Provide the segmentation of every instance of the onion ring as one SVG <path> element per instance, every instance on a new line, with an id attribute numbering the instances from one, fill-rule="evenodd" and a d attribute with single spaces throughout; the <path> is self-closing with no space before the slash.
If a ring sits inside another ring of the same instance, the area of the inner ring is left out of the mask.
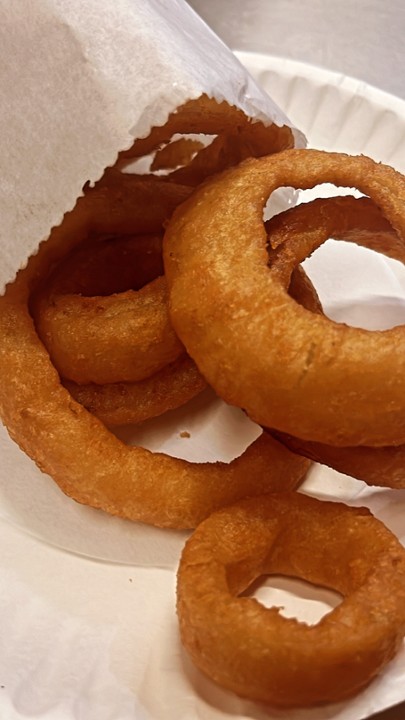
<path id="1" fill-rule="evenodd" d="M 367 198 L 356 199 L 350 196 L 317 200 L 297 206 L 272 218 L 265 226 L 271 243 L 276 249 L 272 255 L 272 268 L 277 270 L 282 274 L 286 259 L 290 254 L 290 248 L 294 245 L 294 251 L 305 255 L 309 237 L 311 248 L 320 243 L 328 236 L 345 240 L 383 253 L 388 256 L 403 262 L 405 258 L 404 248 L 396 234 L 372 201 Z M 308 441 L 273 431 L 272 433 L 291 450 L 343 473 L 372 485 L 398 489 L 405 488 L 405 445 L 381 447 L 339 447 Z M 307 308 L 313 310 L 312 298 L 302 296 L 297 300 Z"/>
<path id="2" fill-rule="evenodd" d="M 111 368 L 111 373 L 119 376 L 120 368 L 129 366 L 134 374 L 131 362 L 142 375 L 146 373 L 147 377 L 137 382 L 78 385 L 62 377 L 63 384 L 75 399 L 108 425 L 138 423 L 183 405 L 203 390 L 206 384 L 193 362 L 186 356 L 171 327 L 168 317 L 163 278 L 157 283 L 150 282 L 162 272 L 162 235 L 114 237 L 83 243 L 57 266 L 30 304 L 36 323 L 37 330 L 59 371 L 67 370 L 66 374 L 73 374 L 76 367 L 92 376 L 92 369 L 101 367 L 102 374 L 106 367 Z M 118 333 L 120 317 L 119 311 L 126 303 L 129 317 L 123 332 Z M 165 357 L 170 359 L 173 347 L 172 336 L 175 348 L 179 347 L 182 354 L 178 360 L 163 367 Z M 129 287 L 142 287 L 145 281 L 150 283 L 146 290 L 137 294 L 126 293 Z M 112 290 L 122 296 L 105 299 L 101 297 L 87 301 L 88 296 L 110 294 Z M 146 331 L 138 338 L 137 331 L 146 327 Z M 165 334 L 169 337 L 168 347 L 164 346 Z M 132 318 L 134 311 L 140 313 L 141 317 Z M 145 297 L 154 301 L 145 306 Z M 83 302 L 88 311 L 83 313 Z M 156 366 L 160 371 L 152 374 Z M 145 354 L 145 344 L 149 352 Z"/>
<path id="3" fill-rule="evenodd" d="M 79 385 L 64 379 L 63 384 L 77 401 L 106 424 L 110 426 L 141 422 L 183 405 L 194 397 L 206 387 L 206 383 L 190 358 L 184 354 L 176 362 L 166 366 L 159 372 L 145 380 L 134 383 L 111 383 L 103 385 L 91 384 Z M 300 266 L 292 273 L 289 292 L 297 301 L 316 312 L 323 312 L 314 287 Z"/>
<path id="4" fill-rule="evenodd" d="M 134 382 L 149 377 L 184 353 L 184 349 L 173 330 L 168 315 L 166 282 L 163 277 L 157 278 L 139 290 L 129 290 L 104 297 L 77 294 L 83 289 L 83 275 L 80 270 L 81 265 L 85 266 L 90 254 L 94 267 L 92 277 L 97 273 L 99 252 L 95 240 L 88 248 L 80 246 L 73 254 L 56 267 L 47 282 L 42 283 L 31 304 L 38 332 L 61 376 L 80 384 L 95 383 Z M 109 173 L 108 179 L 83 197 L 80 204 L 79 225 L 74 230 L 81 238 L 100 233 L 109 235 L 121 232 L 123 220 L 128 233 L 136 232 L 139 214 L 144 208 L 135 207 L 142 197 L 138 198 L 138 186 L 144 187 L 145 182 L 131 176 Z M 158 221 L 156 230 L 161 232 L 163 224 L 179 201 L 189 194 L 188 189 L 155 180 L 149 182 L 154 191 L 152 207 L 156 210 Z M 100 262 L 104 265 L 110 254 L 105 248 L 105 242 L 99 241 L 101 252 Z M 132 263 L 137 252 L 135 238 L 130 246 L 127 242 L 126 249 L 132 251 Z M 146 240 L 141 235 L 139 251 L 144 248 Z M 80 281 L 77 290 L 74 285 L 76 277 Z M 163 207 L 157 207 L 161 199 Z M 103 212 L 100 218 L 100 204 Z"/>
<path id="5" fill-rule="evenodd" d="M 309 466 L 309 461 L 291 453 L 276 441 L 264 434 L 233 462 L 195 464 L 140 448 L 127 446 L 119 440 L 96 418 L 75 401 L 61 384 L 59 376 L 37 334 L 29 309 L 29 298 L 51 258 L 56 261 L 77 238 L 73 231 L 79 226 L 83 229 L 83 223 L 76 209 L 65 216 L 63 225 L 54 230 L 49 241 L 43 244 L 0 299 L 0 372 L 11 381 L 0 386 L 0 415 L 11 436 L 42 470 L 50 475 L 64 492 L 77 501 L 122 517 L 164 527 L 191 528 L 215 509 L 245 495 L 287 487 L 294 487 L 301 481 Z"/>
<path id="6" fill-rule="evenodd" d="M 166 366 L 157 373 L 141 381 L 132 383 L 111 383 L 103 385 L 91 384 L 81 386 L 63 379 L 63 384 L 68 390 L 73 398 L 98 418 L 105 424 L 110 426 L 139 423 L 184 405 L 208 386 L 197 369 L 194 362 L 184 353 L 178 360 Z"/>
<path id="7" fill-rule="evenodd" d="M 355 198 L 349 195 L 344 197 L 320 198 L 308 203 L 303 203 L 278 214 L 265 224 L 269 242 L 269 263 L 273 275 L 277 275 L 283 283 L 288 282 L 291 274 L 291 267 L 295 266 L 297 258 L 304 259 L 329 238 L 350 242 L 380 253 L 405 263 L 405 246 L 374 202 L 367 197 Z"/>
<path id="8" fill-rule="evenodd" d="M 251 498 L 217 512 L 201 524 L 186 543 L 178 571 L 177 606 L 182 642 L 198 668 L 220 685 L 244 697 L 286 707 L 338 701 L 351 696 L 369 683 L 398 651 L 405 633 L 405 550 L 391 532 L 366 509 L 349 507 L 340 503 L 324 502 L 296 493 L 280 493 L 272 496 Z M 273 574 L 299 577 L 315 584 L 332 588 L 343 595 L 343 602 L 313 626 L 280 615 L 278 608 L 267 609 L 253 598 L 238 596 L 260 576 Z"/>
<path id="9" fill-rule="evenodd" d="M 366 158 L 312 150 L 290 150 L 270 157 L 247 161 L 204 184 L 175 213 L 167 228 L 164 243 L 165 269 L 170 291 L 171 317 L 175 330 L 202 373 L 218 394 L 231 404 L 241 407 L 258 423 L 301 438 L 336 445 L 388 445 L 405 443 L 405 336 L 402 326 L 375 333 L 334 323 L 322 315 L 309 312 L 289 297 L 283 280 L 268 267 L 267 238 L 262 218 L 264 205 L 270 193 L 281 185 L 308 188 L 325 181 L 357 188 L 371 196 L 403 241 L 405 234 L 405 178 L 393 169 Z"/>
<path id="10" fill-rule="evenodd" d="M 362 481 L 369 485 L 399 489 L 405 489 L 405 445 L 378 447 L 357 446 L 353 447 L 335 447 L 331 445 L 307 441 L 282 433 L 271 431 L 271 434 L 275 437 L 293 452 L 300 454 L 316 462 L 334 469 L 344 474 Z"/>
<path id="11" fill-rule="evenodd" d="M 39 297 L 35 310 L 37 330 L 51 357 L 53 363 L 62 376 L 79 384 L 96 383 L 135 382 L 149 377 L 184 354 L 184 349 L 170 324 L 166 280 L 161 276 L 136 292 L 131 290 L 107 296 L 56 295 L 52 289 Z"/>
<path id="12" fill-rule="evenodd" d="M 192 186 L 197 185 L 209 176 L 238 163 L 245 158 L 265 155 L 278 152 L 294 145 L 294 139 L 290 128 L 286 126 L 280 127 L 273 123 L 268 126 L 259 121 L 254 122 L 239 109 L 224 102 L 219 103 L 213 98 L 203 95 L 198 98 L 187 102 L 170 115 L 165 125 L 154 127 L 148 137 L 137 139 L 130 149 L 121 153 L 119 157 L 119 165 L 125 165 L 132 160 L 152 153 L 163 144 L 170 142 L 171 138 L 177 134 L 205 134 L 217 136 L 212 143 L 201 150 L 185 166 L 175 170 L 167 176 L 172 180 Z"/>

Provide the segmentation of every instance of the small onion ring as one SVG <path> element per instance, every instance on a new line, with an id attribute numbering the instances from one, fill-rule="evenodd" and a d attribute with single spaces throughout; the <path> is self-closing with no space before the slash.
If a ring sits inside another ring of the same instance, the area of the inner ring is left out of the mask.
<path id="1" fill-rule="evenodd" d="M 322 315 L 309 312 L 289 297 L 285 283 L 268 265 L 267 238 L 262 218 L 264 205 L 271 192 L 282 185 L 306 189 L 325 182 L 358 188 L 372 197 L 403 242 L 405 235 L 405 178 L 393 169 L 366 158 L 312 150 L 290 150 L 270 157 L 247 161 L 201 186 L 174 214 L 165 234 L 164 247 L 165 272 L 169 286 L 172 323 L 180 339 L 210 385 L 228 402 L 243 408 L 258 423 L 301 438 L 336 445 L 387 445 L 405 443 L 405 336 L 403 326 L 376 333 L 335 323 Z"/>
<path id="2" fill-rule="evenodd" d="M 83 289 L 83 277 L 79 266 L 85 265 L 90 251 L 94 263 L 93 282 L 99 254 L 101 264 L 106 260 L 105 240 L 94 241 L 88 245 L 82 243 L 56 266 L 47 281 L 43 281 L 31 301 L 31 307 L 39 334 L 61 376 L 80 384 L 93 383 L 135 382 L 150 376 L 178 358 L 185 351 L 173 330 L 168 315 L 166 282 L 162 275 L 138 290 L 129 290 L 104 297 L 78 294 L 74 286 L 75 278 L 79 280 L 78 292 Z M 120 233 L 124 221 L 127 233 L 136 233 L 140 212 L 150 212 L 139 206 L 138 188 L 149 187 L 154 189 L 153 204 L 160 226 L 156 229 L 161 232 L 163 224 L 177 204 L 190 193 L 186 188 L 156 180 L 140 180 L 135 177 L 109 172 L 107 181 L 85 194 L 74 214 L 80 219 L 74 231 L 79 238 L 97 235 Z M 146 240 L 143 234 L 139 237 L 140 251 L 144 248 Z M 132 242 L 132 262 L 136 247 L 136 235 Z M 62 244 L 69 243 L 69 238 L 65 237 Z"/>
<path id="3" fill-rule="evenodd" d="M 162 250 L 162 235 L 110 237 L 83 243 L 55 268 L 48 280 L 43 283 L 30 304 L 36 323 L 37 330 L 60 373 L 66 364 L 68 371 L 78 365 L 83 377 L 83 367 L 91 378 L 91 370 L 95 368 L 105 373 L 106 364 L 118 377 L 125 359 L 133 374 L 132 362 L 147 377 L 135 382 L 78 385 L 62 376 L 62 381 L 73 397 L 107 425 L 138 423 L 183 405 L 202 391 L 207 385 L 193 362 L 187 357 L 170 326 L 164 294 L 159 305 L 159 286 L 151 281 L 163 271 Z M 105 320 L 105 298 L 91 298 L 87 314 L 77 313 L 78 307 L 76 300 L 86 302 L 79 296 L 107 295 L 112 292 L 125 293 L 130 286 L 136 289 L 146 282 L 151 284 L 147 292 L 154 302 L 147 307 L 147 315 L 143 324 L 147 332 L 142 334 L 140 349 L 136 329 L 143 326 L 139 318 L 132 318 L 133 312 L 140 309 L 146 293 L 128 297 L 129 317 L 123 333 L 118 310 L 122 305 L 122 298 L 113 298 L 114 313 L 109 325 Z M 169 339 L 173 336 L 182 354 L 176 361 L 161 367 L 165 357 L 170 357 L 171 345 L 165 348 L 162 327 L 167 326 Z M 142 352 L 150 337 L 149 353 Z M 68 313 L 69 302 L 73 307 L 73 313 Z M 153 330 L 159 330 L 157 337 L 153 337 Z M 160 355 L 155 352 L 163 345 Z M 157 365 L 159 372 L 152 373 Z M 161 277 L 160 286 L 165 286 Z"/>
<path id="4" fill-rule="evenodd" d="M 194 362 L 184 353 L 178 360 L 167 365 L 157 373 L 140 381 L 132 383 L 111 383 L 103 385 L 92 384 L 79 385 L 63 379 L 63 384 L 68 390 L 73 398 L 98 418 L 105 424 L 110 426 L 139 423 L 184 405 L 208 386 L 197 369 Z"/>
<path id="5" fill-rule="evenodd" d="M 106 296 L 94 296 L 88 297 L 76 294 L 58 295 L 52 288 L 39 296 L 34 311 L 38 333 L 47 349 L 55 366 L 63 377 L 80 384 L 95 383 L 135 382 L 149 377 L 184 354 L 184 348 L 175 334 L 170 322 L 166 281 L 162 275 L 138 290 L 131 290 Z"/>
<path id="6" fill-rule="evenodd" d="M 392 533 L 365 508 L 355 508 L 339 503 L 321 501 L 298 493 L 282 493 L 248 499 L 214 514 L 200 525 L 187 542 L 183 552 L 178 573 L 177 606 L 182 642 L 198 668 L 220 685 L 244 697 L 284 707 L 302 706 L 339 701 L 356 693 L 371 681 L 398 651 L 405 633 L 405 550 Z M 272 574 L 296 577 L 335 590 L 343 595 L 343 602 L 313 626 L 280 615 L 278 607 L 266 608 L 253 598 L 239 597 L 259 576 Z"/>
<path id="7" fill-rule="evenodd" d="M 183 354 L 176 362 L 168 365 L 154 375 L 136 383 L 111 383 L 103 385 L 91 384 L 79 385 L 64 379 L 63 384 L 74 398 L 106 424 L 110 426 L 142 422 L 147 419 L 160 415 L 167 411 L 183 405 L 206 387 L 206 383 L 193 362 L 187 355 Z M 314 287 L 300 266 L 292 273 L 289 292 L 297 301 L 316 312 L 323 312 Z"/>
<path id="8" fill-rule="evenodd" d="M 259 121 L 253 121 L 240 109 L 224 101 L 220 103 L 204 94 L 198 98 L 188 101 L 169 116 L 165 125 L 154 127 L 146 138 L 137 139 L 130 149 L 119 154 L 119 165 L 126 165 L 129 161 L 149 154 L 159 149 L 164 143 L 168 143 L 175 134 L 206 134 L 216 136 L 211 144 L 202 149 L 184 166 L 175 170 L 168 176 L 171 180 L 192 186 L 197 185 L 209 176 L 236 164 L 248 157 L 257 157 L 281 151 L 294 145 L 294 139 L 291 129 L 285 125 L 281 127 L 273 123 L 266 125 Z"/>

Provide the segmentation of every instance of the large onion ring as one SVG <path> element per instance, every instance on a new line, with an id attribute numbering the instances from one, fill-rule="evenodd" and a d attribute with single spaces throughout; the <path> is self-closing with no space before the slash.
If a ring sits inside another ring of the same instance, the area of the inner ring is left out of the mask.
<path id="1" fill-rule="evenodd" d="M 75 401 L 61 384 L 59 376 L 37 334 L 29 310 L 29 296 L 41 276 L 40 270 L 48 266 L 51 258 L 56 261 L 71 242 L 78 224 L 77 209 L 67 215 L 62 226 L 54 230 L 49 241 L 44 243 L 0 299 L 0 372 L 10 380 L 0 386 L 0 415 L 11 436 L 42 470 L 50 474 L 64 492 L 76 500 L 119 516 L 161 526 L 191 528 L 215 509 L 243 496 L 286 487 L 295 487 L 307 471 L 308 461 L 292 454 L 280 444 L 264 434 L 247 449 L 241 457 L 230 463 L 210 463 L 196 464 L 123 444 L 96 418 Z"/>
<path id="2" fill-rule="evenodd" d="M 175 330 L 206 379 L 227 402 L 242 407 L 259 423 L 302 438 L 338 445 L 385 445 L 405 443 L 405 336 L 403 327 L 377 332 L 348 327 L 307 311 L 288 296 L 286 281 L 268 268 L 267 237 L 262 217 L 264 204 L 272 191 L 281 186 L 308 188 L 326 181 L 357 188 L 371 196 L 397 232 L 401 242 L 405 237 L 405 178 L 390 168 L 366 158 L 312 150 L 290 150 L 274 156 L 248 161 L 208 182 L 176 211 L 167 229 L 164 244 L 165 269 L 170 291 L 171 317 Z"/>
<path id="3" fill-rule="evenodd" d="M 177 604 L 182 642 L 198 667 L 217 683 L 245 697 L 286 707 L 336 701 L 349 697 L 368 684 L 398 651 L 405 631 L 405 550 L 393 534 L 366 509 L 349 507 L 340 503 L 324 502 L 296 493 L 284 493 L 248 499 L 214 514 L 200 525 L 185 545 L 178 574 Z M 334 589 L 343 595 L 343 602 L 313 626 L 280 615 L 278 608 L 267 609 L 251 597 L 237 597 L 260 576 L 273 574 L 292 576 Z"/>
<path id="4" fill-rule="evenodd" d="M 308 247 L 320 244 L 329 236 L 354 243 L 378 251 L 403 262 L 405 258 L 405 250 L 397 235 L 372 201 L 367 198 L 356 199 L 348 196 L 342 197 L 316 200 L 309 203 L 304 203 L 276 216 L 265 225 L 271 242 L 276 249 L 272 254 L 272 269 L 283 273 L 287 264 L 287 274 L 292 247 L 295 254 L 305 255 Z M 396 488 L 405 488 L 405 445 L 381 447 L 338 447 L 299 439 L 283 433 L 276 433 L 277 438 L 293 451 L 372 485 Z M 311 297 L 305 298 L 301 295 L 299 302 L 311 310 Z"/>

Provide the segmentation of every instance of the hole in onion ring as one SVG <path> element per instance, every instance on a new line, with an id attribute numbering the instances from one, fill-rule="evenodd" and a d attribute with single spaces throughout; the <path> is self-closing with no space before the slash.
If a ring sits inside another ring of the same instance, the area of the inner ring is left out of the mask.
<path id="1" fill-rule="evenodd" d="M 154 152 L 131 161 L 122 168 L 122 172 L 136 174 L 152 173 L 158 175 L 166 175 L 173 170 L 183 167 L 195 158 L 199 151 L 210 145 L 217 136 L 213 134 L 187 133 L 174 133 L 169 141 L 163 144 Z M 170 159 L 166 167 L 160 167 L 161 159 L 170 153 Z M 172 158 L 176 159 L 177 154 L 178 160 L 174 163 L 170 162 Z M 189 153 L 186 149 L 187 147 L 186 143 L 190 145 Z M 181 146 L 179 141 L 185 141 Z"/>
<path id="2" fill-rule="evenodd" d="M 151 419 L 139 424 L 114 427 L 110 429 L 119 439 L 128 445 L 140 446 L 153 452 L 162 452 L 171 456 L 197 463 L 222 461 L 229 462 L 243 453 L 246 448 L 261 434 L 261 429 L 240 410 L 226 404 L 214 395 L 213 390 L 207 389 L 184 406 L 168 412 L 163 416 Z M 191 436 L 186 444 L 179 434 L 186 427 Z"/>
<path id="3" fill-rule="evenodd" d="M 296 204 L 299 196 L 298 191 L 291 187 L 282 187 L 273 191 L 266 204 L 263 211 L 263 220 L 265 221 L 286 210 Z"/>
<path id="4" fill-rule="evenodd" d="M 240 596 L 254 598 L 267 608 L 276 607 L 280 609 L 280 614 L 287 618 L 295 618 L 309 625 L 315 625 L 328 613 L 340 604 L 343 598 L 340 594 L 333 590 L 296 578 L 276 575 L 258 577 Z"/>
<path id="5" fill-rule="evenodd" d="M 355 327 L 373 330 L 384 330 L 405 323 L 405 267 L 398 261 L 384 256 L 372 250 L 354 245 L 348 242 L 330 239 L 302 264 L 304 268 L 317 290 L 325 315 L 332 320 Z M 361 291 L 367 285 L 368 292 Z M 370 294 L 370 285 L 374 287 Z"/>
<path id="6" fill-rule="evenodd" d="M 405 320 L 405 267 L 401 259 L 395 259 L 373 249 L 340 239 L 334 240 L 332 237 L 316 249 L 303 263 L 303 267 L 315 287 L 322 305 L 324 313 L 329 319 L 353 327 L 371 330 L 383 330 L 404 324 Z M 297 201 L 296 206 L 304 205 L 317 198 L 329 198 L 340 196 L 365 197 L 355 189 L 336 187 L 328 183 L 323 183 L 310 190 L 299 190 L 296 195 Z M 264 217 L 273 217 L 283 211 L 279 198 L 275 198 L 275 211 Z M 292 192 L 292 188 L 280 188 L 272 194 L 266 207 L 272 207 L 273 197 L 282 190 Z"/>

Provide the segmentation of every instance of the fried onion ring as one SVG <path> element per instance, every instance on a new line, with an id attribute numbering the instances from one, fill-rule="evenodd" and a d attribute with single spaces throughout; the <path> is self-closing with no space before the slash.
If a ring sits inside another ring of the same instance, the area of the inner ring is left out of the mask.
<path id="1" fill-rule="evenodd" d="M 357 198 L 350 196 L 342 197 L 320 198 L 308 203 L 303 203 L 278 214 L 265 224 L 270 246 L 268 250 L 272 274 L 277 275 L 284 283 L 289 282 L 289 278 L 298 258 L 303 260 L 329 238 L 350 242 L 386 255 L 391 258 L 405 263 L 405 245 L 373 201 L 365 197 Z"/>
<path id="2" fill-rule="evenodd" d="M 108 264 L 115 271 L 125 263 L 130 268 L 140 264 L 140 272 L 122 270 L 121 284 L 125 279 L 139 282 L 146 265 L 142 255 L 148 242 L 154 243 L 150 257 L 149 275 L 160 265 L 155 258 L 157 247 L 156 239 L 140 235 L 137 248 L 137 235 L 117 242 L 117 253 L 113 262 L 114 239 L 97 240 L 81 245 L 58 265 L 46 282 L 42 283 L 31 304 L 38 332 L 61 376 L 80 384 L 97 383 L 134 382 L 149 377 L 180 357 L 185 351 L 173 330 L 168 314 L 166 281 L 161 276 L 137 290 L 129 289 L 124 293 L 114 289 L 114 294 L 104 296 L 114 285 L 116 271 L 108 278 Z M 90 234 L 94 236 L 94 225 L 105 234 L 111 235 L 121 230 L 123 218 L 128 232 L 136 232 L 139 212 L 137 190 L 140 180 L 129 176 L 110 173 L 108 182 L 87 193 L 80 202 L 80 217 L 84 225 L 75 229 L 78 235 L 85 238 Z M 155 193 L 153 201 L 161 227 L 177 203 L 190 193 L 187 189 L 154 180 L 151 184 Z M 88 297 L 94 291 L 103 293 Z M 163 208 L 157 207 L 160 198 Z M 97 274 L 101 265 L 102 275 Z"/>
<path id="3" fill-rule="evenodd" d="M 80 385 L 64 380 L 63 383 L 75 400 L 106 424 L 111 426 L 136 423 L 161 415 L 166 412 L 184 405 L 208 386 L 197 369 L 194 362 L 184 353 L 176 362 L 169 364 L 157 373 L 141 381 L 132 383 L 111 383 L 103 385 L 92 384 Z"/>
<path id="4" fill-rule="evenodd" d="M 168 365 L 159 372 L 149 378 L 135 383 L 119 383 L 79 385 L 64 379 L 64 385 L 75 399 L 107 425 L 119 425 L 133 423 L 138 423 L 185 404 L 206 387 L 206 383 L 190 358 L 184 354 L 174 363 Z M 313 285 L 300 266 L 292 273 L 289 292 L 297 301 L 316 312 L 322 312 L 322 308 Z"/>
<path id="5" fill-rule="evenodd" d="M 44 243 L 0 299 L 0 371 L 11 380 L 0 387 L 0 415 L 11 436 L 42 470 L 50 475 L 66 494 L 78 501 L 122 517 L 164 527 L 191 528 L 216 508 L 246 495 L 295 486 L 301 481 L 309 466 L 309 461 L 291 453 L 279 443 L 264 434 L 233 462 L 194 464 L 159 453 L 154 454 L 142 448 L 127 446 L 119 440 L 94 416 L 74 400 L 61 384 L 59 376 L 37 334 L 29 309 L 29 297 L 41 275 L 41 270 L 48 267 L 50 260 L 56 261 L 77 238 L 75 232 L 79 226 L 83 231 L 83 222 L 76 209 L 66 215 L 62 226 L 55 228 L 49 241 Z"/>
<path id="6" fill-rule="evenodd" d="M 312 247 L 321 243 L 329 236 L 354 243 L 381 252 L 390 257 L 405 262 L 405 250 L 397 235 L 372 201 L 367 198 L 356 199 L 350 196 L 317 200 L 297 206 L 272 218 L 265 226 L 271 243 L 277 249 L 272 255 L 272 269 L 277 268 L 281 274 L 293 246 L 295 254 L 298 250 L 296 246 L 301 245 L 300 254 L 306 254 L 306 244 Z M 299 439 L 283 433 L 275 433 L 276 437 L 293 451 L 371 485 L 400 489 L 405 487 L 405 445 L 381 447 L 338 447 Z M 313 300 L 309 294 L 306 298 L 302 295 L 296 300 L 313 311 Z"/>
<path id="7" fill-rule="evenodd" d="M 356 693 L 373 679 L 398 651 L 405 633 L 405 550 L 392 533 L 365 508 L 353 508 L 340 503 L 324 502 L 296 493 L 281 493 L 270 496 L 247 499 L 214 514 L 200 525 L 188 541 L 183 552 L 178 573 L 177 606 L 182 642 L 198 668 L 220 685 L 244 697 L 285 707 L 310 705 L 341 700 Z M 265 608 L 255 598 L 239 597 L 259 576 L 275 574 L 297 577 L 340 592 L 344 601 L 313 626 L 281 615 L 277 607 Z"/>
<path id="8" fill-rule="evenodd" d="M 231 404 L 241 407 L 258 423 L 301 438 L 336 445 L 396 445 L 405 442 L 405 338 L 403 326 L 377 332 L 348 327 L 306 310 L 288 296 L 285 277 L 268 267 L 267 237 L 262 218 L 264 205 L 271 192 L 281 186 L 292 186 L 306 189 L 324 182 L 353 187 L 369 194 L 396 231 L 401 242 L 405 237 L 405 178 L 393 169 L 366 158 L 312 150 L 290 150 L 270 157 L 248 161 L 201 186 L 175 213 L 167 228 L 164 243 L 165 272 L 169 284 L 172 322 L 182 342 L 204 376 L 220 396 Z M 294 256 L 289 269 L 304 258 Z"/>
<path id="9" fill-rule="evenodd" d="M 125 165 L 130 160 L 144 156 L 157 150 L 164 144 L 169 143 L 172 137 L 178 134 L 203 134 L 216 136 L 211 144 L 203 148 L 183 167 L 176 169 L 168 176 L 171 180 L 193 186 L 197 185 L 209 176 L 237 163 L 248 157 L 257 157 L 281 151 L 294 145 L 294 139 L 290 128 L 286 126 L 280 127 L 273 123 L 268 126 L 251 120 L 239 109 L 224 102 L 219 103 L 213 98 L 203 95 L 198 98 L 187 102 L 170 115 L 165 125 L 154 127 L 148 137 L 136 140 L 132 148 L 120 154 L 120 164 Z"/>
<path id="10" fill-rule="evenodd" d="M 98 367 L 101 353 L 101 372 L 105 372 L 106 363 L 118 377 L 123 360 L 120 351 L 129 366 L 132 358 L 135 367 L 148 376 L 138 381 L 79 385 L 62 377 L 63 383 L 74 398 L 108 425 L 139 423 L 185 404 L 205 388 L 206 384 L 193 362 L 185 355 L 170 326 L 165 298 L 159 288 L 164 288 L 163 278 L 157 283 L 150 282 L 163 270 L 162 251 L 162 239 L 161 235 L 109 237 L 105 239 L 87 242 L 77 248 L 56 267 L 48 281 L 42 284 L 30 305 L 36 321 L 37 330 L 51 356 L 58 359 L 59 372 L 66 366 L 69 371 L 78 364 L 83 376 L 83 368 L 91 375 L 91 370 Z M 182 354 L 177 360 L 159 369 L 173 348 L 173 343 L 164 346 L 165 325 L 170 339 L 173 335 Z M 79 296 L 107 295 L 112 292 L 124 294 L 118 298 L 99 298 L 90 300 L 85 316 L 77 311 L 86 300 Z M 127 299 L 129 317 L 123 332 L 117 333 L 120 318 L 119 311 Z M 128 288 L 141 288 L 145 282 L 152 284 L 146 290 L 133 298 Z M 149 295 L 158 306 L 153 314 L 154 305 L 145 308 L 145 296 Z M 112 304 L 113 310 L 107 322 L 104 318 Z M 150 338 L 149 354 L 142 352 Z M 137 331 L 142 330 L 142 321 L 146 331 L 138 338 Z M 134 310 L 140 312 L 141 318 L 131 316 Z M 156 359 L 159 341 L 163 347 Z M 148 314 L 142 318 L 141 308 Z M 158 372 L 152 373 L 157 364 Z M 104 349 L 107 359 L 102 354 Z"/>
<path id="11" fill-rule="evenodd" d="M 174 332 L 169 318 L 166 279 L 161 276 L 136 292 L 131 290 L 107 296 L 54 295 L 52 289 L 39 297 L 35 312 L 38 333 L 47 349 L 55 366 L 62 376 L 79 384 L 96 383 L 135 382 L 149 377 L 184 354 L 184 349 Z"/>
<path id="12" fill-rule="evenodd" d="M 271 434 L 288 447 L 291 451 L 302 455 L 316 462 L 334 469 L 342 473 L 362 481 L 369 485 L 401 489 L 405 489 L 405 445 L 378 447 L 357 446 L 353 447 L 337 447 L 321 443 L 307 441 L 282 433 L 271 431 Z"/>

